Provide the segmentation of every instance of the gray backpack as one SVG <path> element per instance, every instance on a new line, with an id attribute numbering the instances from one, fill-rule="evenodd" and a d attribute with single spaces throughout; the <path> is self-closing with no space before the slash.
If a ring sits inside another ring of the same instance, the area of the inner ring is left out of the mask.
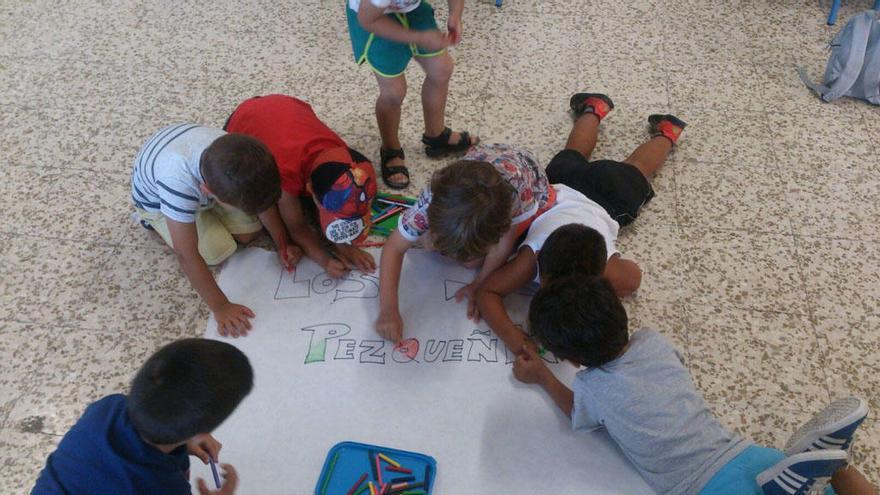
<path id="1" fill-rule="evenodd" d="M 798 72 L 805 85 L 817 93 L 824 101 L 829 102 L 843 96 L 848 96 L 863 99 L 875 105 L 880 105 L 880 11 L 870 10 L 852 17 L 843 29 L 836 35 L 831 43 L 831 55 L 823 79 L 824 85 L 809 81 L 803 68 L 798 68 Z"/>

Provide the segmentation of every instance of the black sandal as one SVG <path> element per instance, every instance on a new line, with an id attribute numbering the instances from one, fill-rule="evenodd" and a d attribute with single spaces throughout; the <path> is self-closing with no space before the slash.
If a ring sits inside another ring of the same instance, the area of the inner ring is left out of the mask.
<path id="1" fill-rule="evenodd" d="M 394 149 L 388 149 L 380 148 L 380 167 L 383 182 L 391 189 L 399 190 L 407 188 L 410 183 L 410 177 L 409 172 L 406 166 L 388 166 L 387 163 L 393 159 L 398 158 L 405 160 L 404 152 L 402 148 Z M 406 176 L 406 183 L 396 182 L 392 182 L 388 179 L 397 174 L 402 174 Z"/>
<path id="2" fill-rule="evenodd" d="M 430 157 L 441 157 L 448 154 L 466 151 L 472 144 L 476 144 L 472 140 L 468 132 L 464 131 L 460 133 L 460 138 L 457 144 L 450 144 L 449 141 L 452 131 L 449 127 L 445 127 L 441 134 L 434 137 L 429 137 L 423 134 L 422 141 L 425 145 L 425 152 Z"/>

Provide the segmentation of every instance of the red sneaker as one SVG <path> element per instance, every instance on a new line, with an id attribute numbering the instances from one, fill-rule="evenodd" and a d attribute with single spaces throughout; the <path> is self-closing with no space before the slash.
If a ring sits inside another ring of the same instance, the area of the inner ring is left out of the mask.
<path id="1" fill-rule="evenodd" d="M 607 95 L 596 93 L 577 93 L 570 98 L 570 108 L 576 118 L 588 113 L 596 114 L 600 121 L 615 107 L 612 101 Z"/>
<path id="2" fill-rule="evenodd" d="M 660 136 L 666 137 L 671 141 L 673 145 L 677 144 L 679 137 L 683 130 L 688 124 L 671 114 L 653 114 L 648 117 L 648 121 L 650 126 L 650 132 L 653 137 Z"/>

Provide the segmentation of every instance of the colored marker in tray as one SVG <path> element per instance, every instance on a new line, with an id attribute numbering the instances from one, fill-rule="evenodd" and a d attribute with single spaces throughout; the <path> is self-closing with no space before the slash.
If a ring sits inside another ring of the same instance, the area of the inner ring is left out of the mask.
<path id="1" fill-rule="evenodd" d="M 315 489 L 315 495 L 430 495 L 436 471 L 436 461 L 431 457 L 423 454 L 384 447 L 353 442 L 341 442 L 332 447 L 329 451 Z"/>
<path id="2" fill-rule="evenodd" d="M 386 237 L 397 228 L 400 213 L 414 205 L 416 201 L 414 198 L 404 196 L 382 193 L 378 193 L 372 204 L 372 223 L 370 234 Z"/>

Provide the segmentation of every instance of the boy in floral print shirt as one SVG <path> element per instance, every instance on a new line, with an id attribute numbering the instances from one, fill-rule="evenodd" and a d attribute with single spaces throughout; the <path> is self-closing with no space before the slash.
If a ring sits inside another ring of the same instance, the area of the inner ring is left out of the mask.
<path id="1" fill-rule="evenodd" d="M 474 296 L 481 283 L 508 258 L 518 238 L 539 215 L 555 203 L 555 190 L 550 187 L 546 174 L 533 155 L 528 151 L 504 144 L 476 145 L 461 160 L 435 172 L 430 184 L 421 193 L 415 206 L 402 215 L 398 227 L 383 248 L 380 265 L 380 314 L 376 324 L 378 333 L 393 342 L 402 339 L 403 324 L 398 305 L 398 288 L 402 263 L 406 251 L 417 242 L 467 266 L 481 268 L 474 280 L 456 293 L 456 300 L 468 299 L 468 317 L 478 318 Z"/>

